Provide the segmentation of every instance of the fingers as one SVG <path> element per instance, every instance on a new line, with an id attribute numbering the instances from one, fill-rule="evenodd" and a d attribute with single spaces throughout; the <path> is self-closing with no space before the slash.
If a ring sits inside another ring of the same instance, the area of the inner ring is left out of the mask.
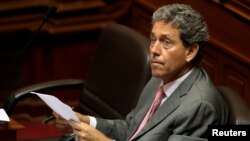
<path id="1" fill-rule="evenodd" d="M 77 122 L 73 120 L 69 120 L 68 123 L 71 125 L 73 129 L 78 131 L 83 130 L 85 130 L 85 127 L 88 125 L 82 122 Z"/>
<path id="2" fill-rule="evenodd" d="M 73 130 L 76 135 L 76 136 L 80 136 L 82 138 L 86 138 L 91 130 L 91 127 L 87 124 L 82 122 L 78 122 L 71 120 L 67 122 L 70 124 L 73 129 Z"/>
<path id="3" fill-rule="evenodd" d="M 64 134 L 68 134 L 73 132 L 72 128 L 65 119 L 63 119 L 60 115 L 53 111 L 53 116 L 56 117 L 55 124 L 56 127 Z"/>
<path id="4" fill-rule="evenodd" d="M 61 117 L 60 116 L 60 115 L 53 111 L 52 113 L 54 117 L 55 116 L 57 118 Z"/>
<path id="5" fill-rule="evenodd" d="M 75 112 L 77 117 L 78 117 L 80 121 L 85 123 L 87 124 L 91 123 L 90 122 L 89 116 L 81 114 L 77 112 Z"/>
<path id="6" fill-rule="evenodd" d="M 89 135 L 88 135 L 87 131 L 89 130 L 85 127 L 89 126 L 87 124 L 80 122 L 78 122 L 71 120 L 67 122 L 72 126 L 74 134 L 76 135 L 77 139 L 81 141 L 82 140 L 89 140 L 87 139 Z"/>
<path id="7" fill-rule="evenodd" d="M 93 132 L 93 129 L 87 124 L 82 122 L 78 122 L 71 120 L 67 122 L 72 126 L 74 134 L 75 134 L 78 140 L 83 141 L 81 140 L 88 141 L 93 141 L 95 140 L 95 136 L 94 138 L 93 134 L 96 135 L 95 133 L 94 133 L 96 129 Z"/>
<path id="8" fill-rule="evenodd" d="M 75 111 L 74 111 L 77 117 L 80 118 L 83 116 L 85 116 L 80 113 Z"/>
<path id="9" fill-rule="evenodd" d="M 80 141 L 84 140 L 85 141 L 112 141 L 112 139 L 111 139 L 106 136 L 101 132 L 95 128 L 94 128 L 87 124 L 82 122 L 78 122 L 71 120 L 67 122 L 73 127 L 73 129 L 75 134 L 78 140 L 79 139 Z"/>

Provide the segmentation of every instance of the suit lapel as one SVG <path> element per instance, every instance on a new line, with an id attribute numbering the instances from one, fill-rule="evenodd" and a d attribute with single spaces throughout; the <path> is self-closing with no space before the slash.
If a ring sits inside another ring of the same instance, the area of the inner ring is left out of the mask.
<path id="1" fill-rule="evenodd" d="M 199 75 L 200 70 L 199 68 L 195 68 L 193 72 L 187 77 L 173 93 L 163 104 L 156 112 L 152 118 L 138 134 L 135 138 L 139 137 L 149 131 L 163 120 L 177 108 L 181 103 L 181 97 L 185 96 L 188 92 L 191 87 L 196 80 Z M 141 120 L 144 118 L 143 116 Z M 145 114 L 147 112 L 146 110 Z M 151 100 L 151 102 L 150 105 L 152 102 Z"/>
<path id="2" fill-rule="evenodd" d="M 152 77 L 154 78 L 153 79 L 150 83 L 148 87 L 146 88 L 145 93 L 145 97 L 143 98 L 146 98 L 142 100 L 144 103 L 138 106 L 141 106 L 137 109 L 140 109 L 137 113 L 135 117 L 134 116 L 135 123 L 136 125 L 131 128 L 131 131 L 129 135 L 128 134 L 128 139 L 132 137 L 132 136 L 136 131 L 137 129 L 140 125 L 147 113 L 154 99 L 155 95 L 154 95 L 156 92 L 160 84 L 161 80 L 157 78 Z M 144 93 L 143 94 L 144 96 Z"/>
<path id="3" fill-rule="evenodd" d="M 180 102 L 179 95 L 176 95 L 172 94 L 163 104 L 155 113 L 153 116 L 141 131 L 141 132 L 138 133 L 137 137 L 138 137 L 144 134 L 150 130 L 157 125 L 163 120 L 177 108 L 180 104 Z"/>

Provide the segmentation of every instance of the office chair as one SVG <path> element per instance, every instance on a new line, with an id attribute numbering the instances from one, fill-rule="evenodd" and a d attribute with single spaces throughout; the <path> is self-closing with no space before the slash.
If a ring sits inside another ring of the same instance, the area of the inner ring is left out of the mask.
<path id="1" fill-rule="evenodd" d="M 228 123 L 228 124 L 235 125 L 250 125 L 250 109 L 246 102 L 244 101 L 242 97 L 233 90 L 231 88 L 224 86 L 218 86 L 217 88 L 223 97 L 228 107 L 229 112 Z"/>
<path id="2" fill-rule="evenodd" d="M 15 114 L 13 110 L 15 106 L 26 98 L 33 96 L 29 92 L 33 91 L 40 92 L 47 90 L 51 91 L 63 89 L 77 89 L 81 90 L 81 94 L 79 102 L 74 110 L 87 114 L 107 118 L 124 118 L 127 113 L 134 107 L 144 86 L 150 78 L 151 74 L 149 62 L 149 43 L 147 38 L 127 26 L 117 24 L 113 24 L 104 29 L 99 39 L 96 52 L 87 74 L 85 80 L 71 79 L 51 81 L 33 85 L 21 89 L 12 93 L 4 103 L 3 107 L 10 116 Z"/>

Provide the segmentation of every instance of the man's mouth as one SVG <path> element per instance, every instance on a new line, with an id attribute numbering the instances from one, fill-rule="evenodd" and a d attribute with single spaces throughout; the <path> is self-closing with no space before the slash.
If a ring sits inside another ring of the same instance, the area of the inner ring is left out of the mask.
<path id="1" fill-rule="evenodd" d="M 151 61 L 151 65 L 162 65 L 163 63 L 159 61 Z"/>

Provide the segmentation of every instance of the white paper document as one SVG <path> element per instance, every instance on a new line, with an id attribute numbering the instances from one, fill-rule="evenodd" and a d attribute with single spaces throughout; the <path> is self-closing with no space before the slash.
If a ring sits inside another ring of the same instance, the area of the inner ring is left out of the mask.
<path id="1" fill-rule="evenodd" d="M 2 121 L 9 122 L 10 120 L 9 116 L 7 114 L 4 109 L 0 109 L 0 121 Z"/>
<path id="2" fill-rule="evenodd" d="M 75 113 L 70 106 L 67 105 L 61 101 L 56 97 L 51 95 L 43 94 L 35 92 L 31 92 L 29 93 L 35 94 L 45 102 L 49 107 L 63 118 L 67 120 L 71 120 L 71 119 L 75 121 L 79 122 L 79 118 L 77 117 Z"/>

